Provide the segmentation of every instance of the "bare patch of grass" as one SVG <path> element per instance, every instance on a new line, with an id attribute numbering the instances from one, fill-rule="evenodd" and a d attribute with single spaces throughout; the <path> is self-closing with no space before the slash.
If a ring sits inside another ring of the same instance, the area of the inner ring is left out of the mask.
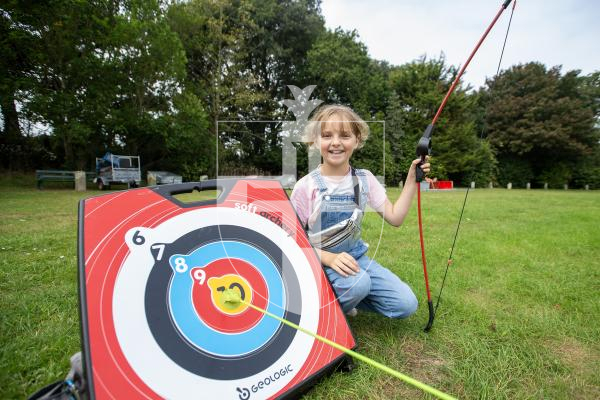
<path id="1" fill-rule="evenodd" d="M 577 371 L 582 374 L 586 375 L 597 374 L 600 370 L 600 353 L 591 346 L 583 344 L 573 337 L 563 337 L 565 338 L 549 340 L 545 343 L 547 349 L 558 359 L 573 371 Z"/>

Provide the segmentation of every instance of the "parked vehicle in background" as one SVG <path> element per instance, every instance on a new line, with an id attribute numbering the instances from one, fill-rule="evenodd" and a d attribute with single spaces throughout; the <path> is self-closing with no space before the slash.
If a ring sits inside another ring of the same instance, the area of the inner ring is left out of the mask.
<path id="1" fill-rule="evenodd" d="M 100 190 L 111 188 L 110 185 L 116 183 L 127 184 L 129 188 L 138 187 L 141 181 L 140 160 L 139 156 L 115 155 L 107 152 L 102 158 L 96 158 L 96 170 L 97 176 L 94 181 Z"/>
<path id="2" fill-rule="evenodd" d="M 178 184 L 182 183 L 182 176 L 166 171 L 147 171 L 147 177 L 148 185 L 174 184 Z"/>
<path id="3" fill-rule="evenodd" d="M 283 188 L 288 189 L 293 189 L 293 188 L 296 183 L 296 177 L 293 175 L 285 174 L 287 175 L 282 175 L 275 178 L 279 180 L 283 187 Z"/>

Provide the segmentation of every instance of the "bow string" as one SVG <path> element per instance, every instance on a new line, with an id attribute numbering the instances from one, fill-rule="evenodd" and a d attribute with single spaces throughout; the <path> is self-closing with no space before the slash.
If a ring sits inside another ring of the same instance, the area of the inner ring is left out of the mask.
<path id="1" fill-rule="evenodd" d="M 421 201 L 421 191 L 420 184 L 425 177 L 425 173 L 420 168 L 425 162 L 427 156 L 431 154 L 432 145 L 431 140 L 436 123 L 451 95 L 454 91 L 466 69 L 484 41 L 502 14 L 510 4 L 512 0 L 505 0 L 496 14 L 494 18 L 485 31 L 470 54 L 466 62 L 461 68 L 455 78 L 437 110 L 431 122 L 426 128 L 417 145 L 416 152 L 417 157 L 421 157 L 416 169 L 417 194 L 418 198 L 417 204 L 419 232 L 421 253 L 425 283 L 427 295 L 429 316 L 427 324 L 424 330 L 428 332 L 432 327 L 439 304 L 449 267 L 452 263 L 452 257 L 465 207 L 469 191 L 469 187 L 467 189 L 449 257 L 446 266 L 446 270 L 438 296 L 435 308 L 434 308 L 430 289 L 427 268 L 422 220 Z M 516 4 L 516 0 L 513 5 L 510 19 L 504 42 L 496 75 L 498 74 L 512 19 L 512 15 Z"/>

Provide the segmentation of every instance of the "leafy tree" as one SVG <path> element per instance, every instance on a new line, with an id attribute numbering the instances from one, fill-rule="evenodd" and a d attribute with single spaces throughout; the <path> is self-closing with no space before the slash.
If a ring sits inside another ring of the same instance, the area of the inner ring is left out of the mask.
<path id="1" fill-rule="evenodd" d="M 287 86 L 291 84 L 301 87 L 311 84 L 307 76 L 308 52 L 325 28 L 323 18 L 320 13 L 319 2 L 314 0 L 285 1 L 262 0 L 251 2 L 250 15 L 255 27 L 250 33 L 243 65 L 256 79 L 255 85 L 250 88 L 255 92 L 263 94 L 262 98 L 252 104 L 252 107 L 237 109 L 237 114 L 247 120 L 260 119 L 283 120 L 287 111 L 280 101 L 290 95 Z M 246 161 L 264 171 L 278 174 L 281 170 L 281 138 L 279 129 L 273 126 L 263 127 L 258 123 L 246 126 L 252 132 L 250 137 L 240 138 L 248 156 Z"/>
<path id="2" fill-rule="evenodd" d="M 163 168 L 181 173 L 185 180 L 198 181 L 202 175 L 212 172 L 215 161 L 215 143 L 211 135 L 207 135 L 209 122 L 207 114 L 199 98 L 188 91 L 174 97 L 173 102 L 175 112 L 170 114 L 166 118 L 166 129 L 162 130 L 161 134 L 165 150 Z"/>
<path id="3" fill-rule="evenodd" d="M 236 166 L 247 165 L 268 173 L 280 172 L 281 155 L 280 138 L 277 130 L 259 123 L 248 123 L 244 127 L 218 122 L 225 120 L 280 120 L 286 112 L 279 101 L 285 97 L 288 83 L 302 85 L 306 53 L 325 26 L 317 2 L 308 0 L 300 1 L 217 1 L 196 0 L 186 3 L 175 4 L 169 8 L 169 18 L 172 27 L 178 34 L 186 50 L 188 77 L 186 84 L 207 106 L 211 121 L 210 128 L 216 137 L 218 132 L 227 135 L 228 145 Z"/>
<path id="4" fill-rule="evenodd" d="M 112 68 L 116 87 L 110 102 L 109 118 L 106 122 L 106 129 L 109 146 L 116 151 L 124 151 L 131 154 L 139 154 L 146 168 L 158 168 L 163 164 L 165 155 L 169 153 L 169 147 L 165 136 L 171 134 L 165 129 L 170 129 L 169 123 L 171 114 L 178 113 L 178 104 L 172 100 L 182 91 L 180 83 L 185 75 L 185 53 L 177 35 L 170 29 L 159 2 L 140 1 L 128 3 L 129 8 L 123 9 L 113 17 L 115 24 L 111 32 L 109 45 L 104 49 L 105 66 Z"/>
<path id="5" fill-rule="evenodd" d="M 596 146 L 591 155 L 584 158 L 582 162 L 577 165 L 574 169 L 572 177 L 572 183 L 577 187 L 581 188 L 588 184 L 590 189 L 600 189 L 600 146 Z"/>
<path id="6" fill-rule="evenodd" d="M 308 77 L 312 83 L 316 84 L 315 97 L 323 100 L 327 103 L 337 103 L 349 105 L 369 123 L 370 135 L 364 147 L 356 152 L 353 158 L 353 164 L 358 167 L 366 168 L 377 175 L 384 176 L 384 158 L 386 183 L 390 184 L 395 183 L 396 167 L 392 156 L 389 137 L 384 141 L 384 126 L 381 122 L 384 118 L 383 110 L 388 100 L 389 89 L 387 78 L 389 67 L 386 63 L 376 61 L 369 58 L 365 45 L 359 41 L 358 35 L 355 31 L 347 32 L 339 29 L 324 32 L 314 44 L 307 56 L 307 69 Z M 385 135 L 389 134 L 390 130 L 386 126 Z M 376 122 L 370 123 L 371 118 Z"/>
<path id="7" fill-rule="evenodd" d="M 384 123 L 378 122 L 383 120 L 383 113 L 378 113 L 375 117 L 377 121 L 371 123 L 367 122 L 369 126 L 370 132 L 369 136 L 363 148 L 359 149 L 354 153 L 352 162 L 353 166 L 360 168 L 365 168 L 372 172 L 375 176 L 385 176 L 385 184 L 397 184 L 394 178 L 397 174 L 396 167 L 391 151 L 390 140 L 384 140 Z"/>
<path id="8" fill-rule="evenodd" d="M 366 46 L 360 42 L 356 31 L 346 32 L 339 28 L 334 31 L 328 31 L 321 35 L 307 55 L 307 68 L 308 76 L 312 83 L 318 85 L 314 95 L 323 101 L 350 105 L 359 114 L 372 116 L 385 108 L 389 91 L 387 83 L 387 74 L 390 67 L 385 63 L 376 61 L 369 58 Z"/>
<path id="9" fill-rule="evenodd" d="M 393 167 L 386 171 L 386 179 L 395 184 L 401 183 L 408 169 L 408 162 L 414 154 L 415 148 L 414 144 L 405 139 L 404 115 L 405 113 L 402 107 L 402 104 L 398 95 L 394 90 L 388 99 L 388 105 L 385 111 L 385 130 L 386 140 L 389 144 L 391 162 Z"/>
<path id="10" fill-rule="evenodd" d="M 116 0 L 108 2 L 72 0 L 54 0 L 50 3 L 7 0 L 0 7 L 0 107 L 3 125 L 0 137 L 1 167 L 16 168 L 50 165 L 72 169 L 91 167 L 93 158 L 107 150 L 140 155 L 146 168 L 175 170 L 191 180 L 213 172 L 216 133 L 226 133 L 227 139 L 220 148 L 230 166 L 245 171 L 280 173 L 281 139 L 278 124 L 251 122 L 259 120 L 282 120 L 289 116 L 281 100 L 289 96 L 286 85 L 317 85 L 316 99 L 349 105 L 367 120 L 386 120 L 385 144 L 382 125 L 371 124 L 371 137 L 364 148 L 356 154 L 355 163 L 382 175 L 384 154 L 387 184 L 396 184 L 404 178 L 419 139 L 457 73 L 456 67 L 446 65 L 443 55 L 436 59 L 421 59 L 397 67 L 372 59 L 355 31 L 325 30 L 319 0 L 191 0 L 183 3 L 160 0 Z M 600 72 L 581 77 L 578 70 L 561 74 L 560 67 L 548 68 L 536 62 L 513 67 L 486 83 L 486 87 L 473 94 L 468 86 L 459 85 L 438 121 L 433 138 L 434 162 L 433 176 L 466 185 L 471 179 L 483 184 L 496 176 L 501 183 L 547 182 L 597 186 L 599 162 Z M 300 168 L 305 168 L 305 149 L 299 146 Z M 251 121 L 245 125 L 224 124 L 223 120 Z"/>
<path id="11" fill-rule="evenodd" d="M 598 107 L 591 96 L 598 93 L 593 77 L 587 79 L 579 76 L 579 71 L 570 71 L 561 76 L 560 66 L 548 69 L 540 63 L 529 63 L 512 67 L 494 79 L 488 81 L 483 100 L 487 107 L 485 122 L 489 141 L 497 153 L 501 169 L 513 168 L 509 164 L 519 159 L 521 165 L 526 164 L 538 183 L 549 182 L 555 185 L 570 182 L 578 163 L 593 152 L 598 145 L 599 131 L 596 126 Z"/>
<path id="12" fill-rule="evenodd" d="M 390 86 L 396 95 L 390 97 L 387 113 L 387 118 L 392 124 L 389 135 L 392 141 L 393 156 L 399 172 L 397 178 L 403 177 L 415 156 L 416 145 L 424 130 L 431 120 L 457 73 L 456 68 L 447 66 L 442 55 L 439 59 L 428 60 L 424 57 L 416 61 L 397 67 L 393 67 L 390 73 Z M 472 109 L 475 105 L 475 96 L 468 94 L 468 87 L 464 88 L 459 84 L 446 106 L 443 113 L 438 120 L 432 139 L 434 161 L 431 176 L 441 179 L 450 179 L 460 184 L 466 185 L 472 180 L 482 183 L 490 179 L 494 172 L 495 160 L 490 148 L 478 137 L 473 120 Z"/>
<path id="13" fill-rule="evenodd" d="M 17 93 L 22 115 L 31 122 L 48 125 L 51 153 L 67 169 L 91 167 L 93 158 L 108 149 L 121 152 L 132 152 L 149 161 L 161 154 L 164 143 L 158 140 L 165 125 L 165 116 L 176 110 L 171 99 L 180 90 L 178 83 L 184 75 L 184 54 L 178 39 L 170 30 L 163 16 L 163 4 L 158 1 L 85 2 L 74 0 L 55 0 L 51 7 L 33 2 L 11 2 L 3 13 L 2 27 L 10 31 L 8 37 L 2 44 L 10 60 L 24 60 L 20 65 L 23 84 L 9 88 L 3 79 L 2 91 Z M 2 105 L 3 113 L 13 111 L 9 105 L 14 103 L 10 96 L 2 96 L 8 102 Z M 21 55 L 17 46 L 26 42 L 27 58 Z M 14 126 L 14 116 L 8 115 L 9 126 Z M 33 146 L 39 141 L 29 140 L 28 145 Z M 4 71 L 11 68 L 3 64 Z"/>
<path id="14" fill-rule="evenodd" d="M 572 180 L 573 184 L 578 187 L 583 187 L 588 184 L 590 188 L 600 189 L 600 143 L 596 143 L 590 155 L 585 157 L 582 161 L 575 166 Z M 587 106 L 592 109 L 596 120 L 595 128 L 597 129 L 600 124 L 598 122 L 600 119 L 600 70 L 582 78 L 581 91 L 585 97 Z"/>
<path id="15" fill-rule="evenodd" d="M 98 123 L 97 116 L 104 114 L 99 108 L 98 97 L 89 95 L 96 92 L 95 84 L 104 84 L 97 76 L 102 72 L 101 61 L 95 54 L 98 48 L 103 45 L 105 38 L 105 31 L 99 19 L 94 19 L 102 10 L 90 3 L 64 0 L 54 2 L 53 7 L 48 7 L 40 13 L 31 28 L 37 32 L 37 49 L 36 62 L 31 74 L 30 86 L 24 94 L 23 104 L 28 116 L 34 121 L 50 126 L 52 135 L 53 151 L 59 159 L 64 160 L 67 168 L 82 168 L 87 164 L 89 144 L 95 142 L 93 135 Z"/>
<path id="16" fill-rule="evenodd" d="M 584 97 L 586 105 L 592 109 L 597 122 L 600 118 L 600 71 L 597 71 L 586 76 L 581 78 L 580 87 L 581 92 Z"/>
<path id="17" fill-rule="evenodd" d="M 236 118 L 235 110 L 241 108 L 250 108 L 252 103 L 259 100 L 261 95 L 251 90 L 256 79 L 244 69 L 241 65 L 247 51 L 247 38 L 255 27 L 249 15 L 248 2 L 194 0 L 186 3 L 175 3 L 168 9 L 168 17 L 171 27 L 178 35 L 183 45 L 187 58 L 186 68 L 187 72 L 186 87 L 203 101 L 210 116 L 211 130 L 217 135 L 217 121 Z"/>
<path id="18" fill-rule="evenodd" d="M 503 186 L 510 182 L 517 187 L 525 187 L 526 184 L 532 182 L 535 176 L 530 162 L 523 158 L 505 154 L 499 156 L 498 162 L 500 167 L 496 176 L 496 181 Z M 560 183 L 566 182 L 564 180 L 559 182 Z"/>
<path id="19" fill-rule="evenodd" d="M 18 104 L 24 101 L 24 92 L 31 86 L 31 76 L 37 62 L 39 51 L 39 37 L 40 33 L 38 22 L 47 9 L 47 5 L 39 2 L 21 1 L 5 1 L 0 7 L 0 60 L 0 108 L 2 119 L 2 129 L 0 133 L 0 165 L 5 168 L 12 169 L 18 169 L 26 167 L 35 159 L 34 152 L 30 152 L 28 140 L 20 125 L 20 115 L 17 109 Z"/>
<path id="20" fill-rule="evenodd" d="M 250 2 L 249 11 L 255 30 L 249 31 L 250 35 L 247 44 L 248 50 L 244 60 L 245 66 L 258 79 L 256 88 L 265 92 L 267 96 L 263 104 L 255 104 L 264 115 L 270 115 L 276 119 L 285 111 L 279 103 L 288 93 L 287 85 L 293 84 L 299 87 L 304 87 L 313 83 L 308 80 L 306 68 L 308 60 L 307 54 L 317 40 L 325 31 L 324 20 L 320 12 L 320 2 L 313 0 L 303 0 L 299 1 L 291 0 L 260 0 Z"/>

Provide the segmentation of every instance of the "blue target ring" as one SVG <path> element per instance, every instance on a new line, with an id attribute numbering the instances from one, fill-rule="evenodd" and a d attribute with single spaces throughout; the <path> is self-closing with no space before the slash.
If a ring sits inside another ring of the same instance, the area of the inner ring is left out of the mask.
<path id="1" fill-rule="evenodd" d="M 223 241 L 210 243 L 195 250 L 188 255 L 174 254 L 169 259 L 169 263 L 174 273 L 168 292 L 171 314 L 177 327 L 189 342 L 201 349 L 212 354 L 227 357 L 242 356 L 260 348 L 274 336 L 280 325 L 278 321 L 272 318 L 262 318 L 259 324 L 245 332 L 234 334 L 224 334 L 209 327 L 195 311 L 190 294 L 194 283 L 190 276 L 191 267 L 202 267 L 216 260 L 230 258 L 237 258 L 242 259 L 258 268 L 266 281 L 269 291 L 267 311 L 279 317 L 283 317 L 286 306 L 285 300 L 286 296 L 281 275 L 272 261 L 260 251 L 248 244 L 241 242 Z M 175 259 L 183 259 L 188 268 L 180 272 L 176 266 Z"/>
<path id="2" fill-rule="evenodd" d="M 235 256 L 251 264 L 258 269 L 269 290 L 269 311 L 299 325 L 302 308 L 302 295 L 298 278 L 293 268 L 287 268 L 283 274 L 283 266 L 292 264 L 280 247 L 270 239 L 255 230 L 235 225 L 211 225 L 187 233 L 171 243 L 165 244 L 163 257 L 155 262 L 146 282 L 144 308 L 149 329 L 156 342 L 164 353 L 180 367 L 196 375 L 219 380 L 233 380 L 251 376 L 267 369 L 280 358 L 292 343 L 296 334 L 296 330 L 277 322 L 273 326 L 270 318 L 265 318 L 261 330 L 254 332 L 263 321 L 238 335 L 234 345 L 229 339 L 230 334 L 219 332 L 208 327 L 200 328 L 201 324 L 206 325 L 198 316 L 192 302 L 192 289 L 193 281 L 190 277 L 190 269 L 210 264 L 207 260 Z M 187 273 L 179 273 L 174 266 L 176 257 L 184 257 L 189 261 Z M 262 334 L 262 340 L 253 340 L 249 332 Z M 198 334 L 192 329 L 203 329 L 203 335 Z M 228 341 L 229 345 L 220 345 L 220 341 Z"/>

